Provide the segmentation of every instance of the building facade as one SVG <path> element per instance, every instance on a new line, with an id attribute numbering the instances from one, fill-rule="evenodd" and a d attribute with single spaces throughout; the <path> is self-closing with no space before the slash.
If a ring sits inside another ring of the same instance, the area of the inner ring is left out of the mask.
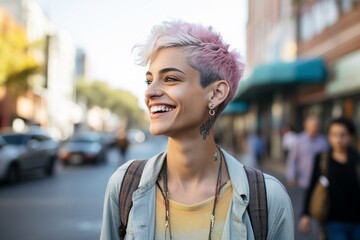
<path id="1" fill-rule="evenodd" d="M 360 5 L 358 0 L 337 1 L 333 0 L 306 0 L 302 1 L 280 0 L 251 0 L 249 4 L 249 16 L 247 28 L 247 76 L 240 82 L 238 91 L 233 103 L 246 102 L 249 107 L 244 111 L 237 113 L 233 124 L 234 132 L 248 131 L 259 134 L 266 142 L 267 156 L 273 159 L 282 159 L 281 142 L 281 129 L 286 126 L 295 126 L 298 131 L 302 130 L 303 121 L 307 115 L 314 114 L 320 117 L 322 123 L 327 123 L 332 117 L 343 116 L 351 118 L 359 125 L 360 121 L 359 105 L 360 85 L 359 72 L 355 69 L 359 66 L 360 24 Z M 323 124 L 323 131 L 327 124 Z"/>
<path id="2" fill-rule="evenodd" d="M 324 58 L 326 62 L 328 70 L 328 74 L 327 81 L 315 94 L 319 99 L 303 96 L 299 96 L 297 101 L 299 106 L 299 111 L 304 115 L 314 110 L 325 121 L 333 117 L 344 116 L 353 120 L 360 130 L 360 73 L 357 68 L 360 64 L 360 1 L 356 0 L 337 1 L 333 0 L 326 1 L 314 0 L 312 1 L 303 1 L 298 7 L 299 11 L 298 18 L 299 25 L 298 46 L 298 57 L 320 56 Z M 322 14 L 327 11 L 326 15 Z"/>
<path id="3" fill-rule="evenodd" d="M 47 128 L 54 137 L 61 138 L 66 138 L 72 134 L 74 122 L 77 120 L 73 113 L 74 109 L 78 109 L 75 103 L 75 63 L 76 53 L 75 46 L 71 38 L 68 34 L 63 32 L 59 33 L 52 24 L 48 17 L 37 2 L 33 0 L 0 0 L 0 3 L 25 30 L 28 40 L 30 43 L 29 51 L 38 61 L 43 67 L 43 71 L 37 74 L 32 75 L 28 81 L 31 82 L 31 89 L 17 99 L 17 105 L 15 113 L 12 114 L 12 120 L 19 118 L 29 123 L 40 125 Z"/>

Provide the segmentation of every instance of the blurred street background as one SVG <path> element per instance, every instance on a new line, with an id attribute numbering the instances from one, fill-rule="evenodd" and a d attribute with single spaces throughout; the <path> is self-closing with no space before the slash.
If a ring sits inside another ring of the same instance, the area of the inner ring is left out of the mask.
<path id="1" fill-rule="evenodd" d="M 99 239 L 103 199 L 107 181 L 116 168 L 128 159 L 149 157 L 166 148 L 166 138 L 151 136 L 148 132 L 148 120 L 143 101 L 146 68 L 134 66 L 131 51 L 132 46 L 144 39 L 153 25 L 171 18 L 179 18 L 212 26 L 223 35 L 224 39 L 241 52 L 246 64 L 245 74 L 239 85 L 234 101 L 230 103 L 217 123 L 215 130 L 218 143 L 245 164 L 260 168 L 280 179 L 289 190 L 297 220 L 302 209 L 302 189 L 288 187 L 285 177 L 286 169 L 286 150 L 283 145 L 284 135 L 289 132 L 296 134 L 304 130 L 306 116 L 316 116 L 320 121 L 319 132 L 325 133 L 327 123 L 333 118 L 343 116 L 353 121 L 360 130 L 360 0 L 224 0 L 219 7 L 218 1 L 181 1 L 175 10 L 173 4 L 163 0 L 132 2 L 104 0 L 0 0 L 0 239 Z M 312 234 L 305 236 L 296 231 L 296 239 L 317 239 L 316 223 Z"/>
<path id="2" fill-rule="evenodd" d="M 111 148 L 106 155 L 106 164 L 97 165 L 73 166 L 69 166 L 65 167 L 60 164 L 56 164 L 56 176 L 46 178 L 41 172 L 35 172 L 24 175 L 18 184 L 9 186 L 7 185 L 0 186 L 0 239 L 70 239 L 98 239 L 100 235 L 103 202 L 107 181 L 112 174 L 124 160 L 119 154 L 116 148 Z M 141 159 L 148 158 L 157 154 L 160 150 L 164 150 L 166 145 L 166 138 L 160 137 L 150 137 L 146 142 L 134 144 L 129 147 L 129 153 L 125 156 L 129 159 Z"/>

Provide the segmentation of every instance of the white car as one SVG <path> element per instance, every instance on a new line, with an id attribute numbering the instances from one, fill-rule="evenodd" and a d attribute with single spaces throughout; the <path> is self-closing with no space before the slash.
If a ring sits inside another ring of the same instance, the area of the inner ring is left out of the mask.
<path id="1" fill-rule="evenodd" d="M 10 183 L 14 183 L 20 178 L 23 173 L 39 169 L 43 169 L 47 175 L 52 175 L 54 171 L 54 167 L 56 160 L 56 155 L 58 147 L 58 143 L 51 138 L 45 131 L 40 128 L 34 128 L 34 129 L 21 133 L 9 132 L 0 134 L 4 142 L 3 147 L 4 157 L 0 157 L 0 180 L 4 180 Z"/>

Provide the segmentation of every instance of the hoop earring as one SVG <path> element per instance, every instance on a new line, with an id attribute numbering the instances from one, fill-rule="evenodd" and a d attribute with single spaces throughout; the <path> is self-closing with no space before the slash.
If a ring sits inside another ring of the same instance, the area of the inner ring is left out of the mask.
<path id="1" fill-rule="evenodd" d="M 210 116 L 214 116 L 215 114 L 215 110 L 213 109 L 214 107 L 214 103 L 211 103 L 209 107 L 209 114 Z"/>

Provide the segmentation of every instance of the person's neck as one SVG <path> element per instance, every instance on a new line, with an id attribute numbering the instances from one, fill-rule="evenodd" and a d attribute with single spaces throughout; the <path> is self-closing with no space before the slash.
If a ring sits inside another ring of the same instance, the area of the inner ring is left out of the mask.
<path id="1" fill-rule="evenodd" d="M 204 140 L 199 133 L 198 137 L 170 138 L 170 136 L 168 142 L 167 161 L 167 171 L 170 179 L 175 182 L 183 186 L 190 182 L 194 184 L 203 181 L 204 179 L 216 177 L 220 161 L 221 154 L 214 140 L 213 134 L 212 133 Z M 214 161 L 214 154 L 217 151 L 219 161 Z"/>
<path id="2" fill-rule="evenodd" d="M 346 163 L 347 161 L 348 156 L 347 149 L 333 149 L 332 154 L 333 159 L 338 162 L 341 163 Z"/>

